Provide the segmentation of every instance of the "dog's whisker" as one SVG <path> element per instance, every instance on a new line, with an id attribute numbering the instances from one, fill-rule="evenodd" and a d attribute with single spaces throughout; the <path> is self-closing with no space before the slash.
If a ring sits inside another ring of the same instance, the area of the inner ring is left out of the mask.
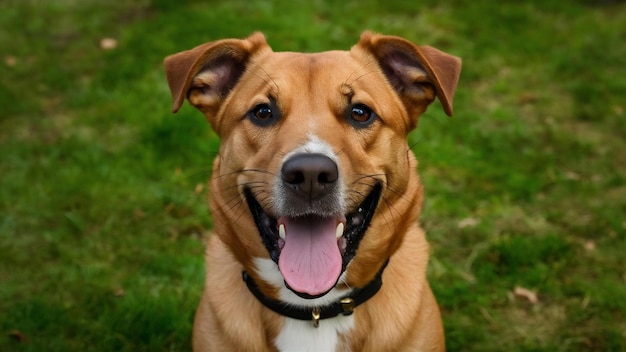
<path id="1" fill-rule="evenodd" d="M 265 174 L 267 174 L 271 176 L 274 176 L 274 173 L 264 169 L 251 168 L 248 168 L 240 170 L 240 173 L 251 172 L 255 172 Z"/>
<path id="2" fill-rule="evenodd" d="M 243 207 L 243 201 L 238 197 L 234 197 L 226 202 L 219 209 L 223 212 L 227 214 L 231 214 L 229 217 L 231 216 L 238 221 L 239 218 L 247 213 L 246 207 Z M 225 206 L 228 205 L 228 207 Z"/>
<path id="3" fill-rule="evenodd" d="M 415 151 L 414 150 L 413 148 L 417 147 L 421 141 L 419 140 L 417 140 L 412 143 L 413 144 L 408 145 L 407 152 L 407 153 L 411 153 Z"/>
<path id="4" fill-rule="evenodd" d="M 355 174 L 356 179 L 353 181 L 358 181 L 364 179 L 371 179 L 375 182 L 373 183 L 380 182 L 386 183 L 387 175 L 383 173 L 378 173 L 380 174 Z"/>
<path id="5" fill-rule="evenodd" d="M 252 168 L 248 168 L 246 169 L 241 169 L 228 172 L 217 175 L 213 174 L 214 179 L 215 178 L 222 178 L 249 172 L 255 172 L 263 174 L 268 174 L 271 176 L 275 175 L 273 173 L 267 170 L 261 169 Z"/>
<path id="6" fill-rule="evenodd" d="M 363 185 L 372 188 L 375 186 L 375 183 L 373 184 L 365 182 L 362 182 L 362 180 L 367 179 L 371 179 L 375 182 L 381 182 L 386 185 L 387 190 L 401 199 L 408 202 L 413 200 L 403 191 L 399 191 L 392 187 L 388 185 L 386 181 L 378 179 L 381 176 L 387 176 L 383 174 L 373 174 L 371 175 L 359 175 L 359 177 L 353 181 L 353 184 Z M 382 198 L 388 201 L 386 196 Z"/>
<path id="7" fill-rule="evenodd" d="M 238 207 L 242 204 L 242 200 L 239 196 L 235 196 L 230 199 L 231 200 L 226 201 L 223 205 L 220 205 L 220 210 L 224 211 L 225 212 L 230 212 L 234 209 Z"/>
<path id="8" fill-rule="evenodd" d="M 340 156 L 344 154 L 345 152 L 345 148 L 344 148 L 337 150 L 335 153 L 336 156 Z"/>
<path id="9" fill-rule="evenodd" d="M 224 191 L 229 191 L 233 189 L 237 189 L 242 186 L 250 188 L 264 187 L 268 184 L 266 182 L 258 181 L 251 181 L 246 183 L 239 185 L 241 184 L 235 184 L 227 187 L 223 187 Z"/>
<path id="10" fill-rule="evenodd" d="M 262 206 L 263 207 L 268 210 L 273 208 L 273 203 L 274 203 L 272 199 L 273 198 L 271 193 L 269 192 L 263 192 L 258 200 L 259 202 Z"/>
<path id="11" fill-rule="evenodd" d="M 239 184 L 224 188 L 227 190 L 235 188 L 245 187 L 252 190 L 260 188 L 261 189 L 265 188 L 267 184 L 266 182 L 258 181 L 252 181 L 241 184 Z M 235 207 L 243 204 L 244 197 L 239 193 L 234 196 L 228 201 L 224 204 L 229 206 L 227 210 L 226 207 L 222 207 L 223 210 L 230 211 Z M 232 206 L 229 204 L 235 202 Z"/>
<path id="12" fill-rule="evenodd" d="M 381 199 L 383 200 L 383 204 L 389 209 L 389 213 L 391 217 L 392 222 L 391 226 L 388 220 L 384 212 L 383 215 L 384 218 L 388 228 L 393 229 L 397 227 L 396 224 L 397 224 L 396 220 L 400 220 L 402 219 L 402 215 L 393 205 L 387 198 L 387 197 L 382 196 Z"/>
<path id="13" fill-rule="evenodd" d="M 411 202 L 412 200 L 406 192 L 407 191 L 402 191 L 398 190 L 393 187 L 392 187 L 387 184 L 387 190 L 391 193 L 404 200 L 404 201 Z"/>

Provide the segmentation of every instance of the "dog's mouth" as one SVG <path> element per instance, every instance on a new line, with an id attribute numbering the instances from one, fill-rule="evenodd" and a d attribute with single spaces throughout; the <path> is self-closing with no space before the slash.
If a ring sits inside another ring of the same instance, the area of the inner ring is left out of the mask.
<path id="1" fill-rule="evenodd" d="M 300 297 L 311 299 L 323 296 L 337 284 L 339 278 L 355 255 L 373 216 L 382 192 L 382 184 L 376 183 L 360 205 L 347 214 L 338 214 L 330 216 L 322 216 L 313 214 L 294 217 L 279 216 L 275 218 L 266 213 L 255 197 L 251 190 L 246 188 L 244 191 L 247 202 L 264 245 L 273 261 L 277 263 L 287 287 Z"/>

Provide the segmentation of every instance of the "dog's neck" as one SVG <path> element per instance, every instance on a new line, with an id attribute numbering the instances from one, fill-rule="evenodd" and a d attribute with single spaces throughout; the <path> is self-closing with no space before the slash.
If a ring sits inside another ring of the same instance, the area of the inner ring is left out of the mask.
<path id="1" fill-rule="evenodd" d="M 245 271 L 242 274 L 243 279 L 251 293 L 256 297 L 258 301 L 271 310 L 283 316 L 299 320 L 311 321 L 315 327 L 319 326 L 319 320 L 331 318 L 341 315 L 351 315 L 356 307 L 364 303 L 375 295 L 379 291 L 382 286 L 382 274 L 388 263 L 387 260 L 376 275 L 373 280 L 363 287 L 354 290 L 348 295 L 332 303 L 323 306 L 311 308 L 307 307 L 296 306 L 272 299 L 261 292 L 256 283 Z"/>

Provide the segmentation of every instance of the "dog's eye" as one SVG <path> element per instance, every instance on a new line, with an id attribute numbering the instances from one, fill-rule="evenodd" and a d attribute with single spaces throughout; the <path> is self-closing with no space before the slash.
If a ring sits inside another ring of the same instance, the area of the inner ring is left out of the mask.
<path id="1" fill-rule="evenodd" d="M 375 120 L 376 116 L 372 109 L 367 106 L 363 104 L 357 104 L 349 108 L 349 118 L 352 124 L 358 127 L 364 127 L 368 126 Z"/>
<path id="2" fill-rule="evenodd" d="M 361 122 L 365 122 L 371 118 L 372 111 L 367 108 L 367 107 L 360 105 L 356 105 L 358 106 L 353 107 L 351 113 L 351 117 L 354 121 Z"/>
<path id="3" fill-rule="evenodd" d="M 257 120 L 261 121 L 265 121 L 271 119 L 273 116 L 272 110 L 270 106 L 263 104 L 262 105 L 258 105 L 254 110 L 254 116 Z"/>
<path id="4" fill-rule="evenodd" d="M 260 126 L 268 126 L 275 122 L 277 115 L 277 111 L 275 112 L 272 106 L 268 104 L 263 103 L 263 104 L 256 105 L 253 109 L 249 111 L 248 116 L 251 121 L 256 124 Z"/>

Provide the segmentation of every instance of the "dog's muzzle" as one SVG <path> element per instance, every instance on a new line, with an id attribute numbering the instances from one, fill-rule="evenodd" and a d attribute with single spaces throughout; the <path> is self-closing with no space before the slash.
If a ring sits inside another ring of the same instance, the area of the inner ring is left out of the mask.
<path id="1" fill-rule="evenodd" d="M 358 206 L 350 212 L 345 213 L 345 192 L 342 188 L 338 167 L 334 161 L 325 155 L 304 153 L 292 156 L 283 163 L 280 174 L 280 178 L 274 189 L 272 203 L 276 209 L 276 217 L 270 216 L 262 207 L 251 189 L 244 190 L 247 201 L 263 242 L 269 253 L 272 260 L 276 262 L 288 288 L 298 295 L 305 298 L 314 298 L 323 296 L 333 288 L 351 260 L 355 256 L 358 245 L 366 232 L 379 200 L 382 189 L 381 183 L 372 181 L 371 189 Z"/>

